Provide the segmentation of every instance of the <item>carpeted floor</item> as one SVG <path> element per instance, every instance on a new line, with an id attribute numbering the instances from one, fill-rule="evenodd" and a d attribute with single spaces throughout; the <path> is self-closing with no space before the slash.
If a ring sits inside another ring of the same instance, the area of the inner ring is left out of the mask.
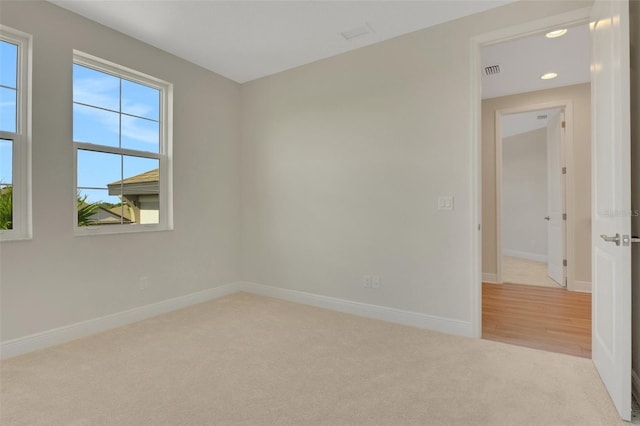
<path id="1" fill-rule="evenodd" d="M 457 337 L 244 293 L 236 294 L 41 351 L 6 360 L 1 365 L 0 424 L 5 425 L 424 425 L 622 425 L 590 360 L 482 340 Z"/>

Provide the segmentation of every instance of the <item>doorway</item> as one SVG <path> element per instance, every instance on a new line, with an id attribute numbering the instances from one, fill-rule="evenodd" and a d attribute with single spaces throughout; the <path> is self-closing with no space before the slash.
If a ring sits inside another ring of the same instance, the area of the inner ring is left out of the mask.
<path id="1" fill-rule="evenodd" d="M 542 105 L 532 105 L 496 111 L 495 129 L 496 173 L 496 254 L 497 267 L 496 282 L 559 288 L 567 288 L 567 271 L 575 262 L 568 262 L 566 246 L 575 244 L 567 238 L 567 226 L 573 226 L 572 220 L 568 222 L 566 194 L 574 189 L 567 187 L 567 156 L 566 147 L 572 147 L 573 132 L 567 133 L 567 128 L 573 128 L 572 110 L 572 100 Z"/>
<path id="2" fill-rule="evenodd" d="M 483 163 L 481 139 L 481 92 L 478 71 L 480 67 L 480 48 L 540 31 L 551 30 L 555 27 L 590 22 L 592 57 L 592 99 L 590 103 L 594 127 L 593 140 L 593 182 L 589 192 L 593 191 L 592 220 L 593 237 L 587 245 L 593 252 L 593 320 L 592 359 L 621 417 L 628 421 L 631 417 L 630 389 L 631 385 L 631 311 L 629 301 L 631 294 L 631 272 L 629 240 L 630 230 L 630 218 L 610 214 L 613 208 L 628 211 L 630 188 L 630 174 L 628 163 L 630 144 L 628 130 L 630 122 L 629 103 L 629 2 L 596 1 L 594 6 L 504 29 L 474 37 L 471 42 L 472 102 L 472 127 L 477 130 L 473 135 L 472 170 L 477 182 L 471 195 L 476 207 L 472 215 L 473 227 L 478 224 L 472 256 L 474 273 L 480 283 L 472 294 L 473 319 L 474 331 L 479 337 L 482 332 L 482 266 L 484 250 L 482 236 L 486 229 L 482 214 L 482 198 L 484 189 L 482 185 Z"/>
<path id="3" fill-rule="evenodd" d="M 565 84 L 550 84 L 538 78 L 555 61 L 547 61 L 545 52 L 525 65 L 537 68 L 534 75 L 522 75 L 523 79 L 536 80 L 529 86 L 516 83 L 505 92 L 499 84 L 510 85 L 507 73 L 502 80 L 495 78 L 495 74 L 483 76 L 483 92 L 491 95 L 482 100 L 482 162 L 483 250 L 482 337 L 489 339 L 547 350 L 589 357 L 591 353 L 591 298 L 589 294 L 572 294 L 579 290 L 590 290 L 591 272 L 590 190 L 591 174 L 590 165 L 591 115 L 589 51 L 589 30 L 586 23 L 561 27 L 574 48 L 582 49 L 582 55 L 572 60 L 581 64 L 583 68 L 565 70 L 576 72 L 576 76 L 565 76 Z M 499 52 L 509 53 L 555 46 L 545 38 L 548 31 L 530 33 L 482 50 L 482 64 L 484 68 L 495 61 L 506 69 L 513 67 Z"/>

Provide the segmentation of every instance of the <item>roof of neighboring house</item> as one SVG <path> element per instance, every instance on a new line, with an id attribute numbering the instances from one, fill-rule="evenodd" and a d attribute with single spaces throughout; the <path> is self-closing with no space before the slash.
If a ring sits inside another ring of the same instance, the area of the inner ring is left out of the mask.
<path id="1" fill-rule="evenodd" d="M 113 182 L 107 185 L 109 191 L 109 195 L 131 195 L 154 194 L 159 194 L 159 169 L 154 169 L 119 181 Z"/>
<path id="2" fill-rule="evenodd" d="M 100 205 L 96 210 L 91 216 L 92 220 L 97 224 L 118 224 L 122 223 L 127 224 L 133 222 L 128 206 L 117 206 L 112 208 L 108 208 Z M 87 203 L 83 203 L 80 207 L 84 207 L 88 205 Z"/>
<path id="3" fill-rule="evenodd" d="M 108 209 L 108 212 L 124 219 L 125 222 L 131 222 L 132 218 L 130 212 L 129 207 L 125 205 L 121 206 L 119 206 Z"/>
<path id="4" fill-rule="evenodd" d="M 159 169 L 155 169 L 125 179 L 121 181 L 117 181 L 108 185 L 115 185 L 124 184 L 124 185 L 137 183 L 141 183 L 158 182 L 159 180 Z"/>

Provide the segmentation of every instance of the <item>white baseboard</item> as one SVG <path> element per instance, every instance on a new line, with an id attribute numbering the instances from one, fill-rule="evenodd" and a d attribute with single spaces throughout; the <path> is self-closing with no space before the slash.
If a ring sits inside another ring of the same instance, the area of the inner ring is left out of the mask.
<path id="1" fill-rule="evenodd" d="M 520 251 L 507 249 L 503 249 L 503 255 L 508 256 L 540 262 L 547 263 L 547 255 L 527 252 Z"/>
<path id="2" fill-rule="evenodd" d="M 573 286 L 568 290 L 579 292 L 591 293 L 592 291 L 592 286 L 591 282 L 575 280 Z"/>
<path id="3" fill-rule="evenodd" d="M 371 318 L 427 329 L 444 333 L 468 337 L 475 337 L 470 322 L 446 318 L 392 308 L 358 302 L 326 296 L 258 284 L 244 281 L 240 286 L 247 292 L 280 299 L 356 315 Z"/>
<path id="4" fill-rule="evenodd" d="M 495 273 L 482 273 L 482 282 L 491 283 L 497 283 L 497 274 Z"/>
<path id="5" fill-rule="evenodd" d="M 97 318 L 6 341 L 0 343 L 0 359 L 4 359 L 63 343 L 110 329 L 142 320 L 192 305 L 224 296 L 241 290 L 241 283 L 233 283 L 217 287 L 143 306 Z"/>
<path id="6" fill-rule="evenodd" d="M 632 394 L 636 401 L 640 404 L 640 377 L 636 372 L 632 370 Z"/>
<path id="7" fill-rule="evenodd" d="M 474 338 L 471 322 L 446 318 L 414 312 L 331 297 L 247 282 L 237 282 L 190 294 L 93 319 L 2 342 L 0 342 L 0 359 L 5 359 L 52 346 L 128 324 L 241 291 L 257 294 L 361 316 L 427 329 L 444 333 Z"/>

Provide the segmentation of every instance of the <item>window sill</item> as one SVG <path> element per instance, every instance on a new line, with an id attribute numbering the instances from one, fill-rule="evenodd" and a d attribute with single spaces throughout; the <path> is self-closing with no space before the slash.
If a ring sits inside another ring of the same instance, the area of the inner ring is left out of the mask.
<path id="1" fill-rule="evenodd" d="M 74 237 L 81 237 L 99 235 L 106 235 L 125 234 L 138 233 L 155 232 L 172 231 L 174 227 L 163 225 L 104 225 L 100 226 L 74 227 Z"/>
<path id="2" fill-rule="evenodd" d="M 22 234 L 15 232 L 11 232 L 3 231 L 1 232 L 0 233 L 0 243 L 16 241 L 28 241 L 33 239 L 32 235 L 30 234 Z"/>

